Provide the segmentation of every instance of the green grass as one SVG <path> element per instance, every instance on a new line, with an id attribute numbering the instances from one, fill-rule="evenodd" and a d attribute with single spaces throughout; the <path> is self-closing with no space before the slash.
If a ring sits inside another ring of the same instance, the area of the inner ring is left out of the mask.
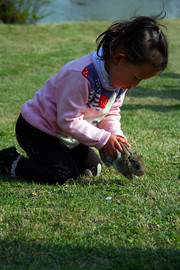
<path id="1" fill-rule="evenodd" d="M 170 47 L 170 59 L 168 68 L 164 73 L 141 83 L 139 87 L 128 92 L 123 107 L 121 108 L 122 128 L 132 146 L 138 153 L 142 154 L 146 162 L 147 170 L 145 175 L 132 181 L 126 179 L 114 171 L 103 167 L 102 177 L 95 177 L 91 181 L 79 179 L 75 181 L 70 180 L 63 186 L 42 185 L 0 176 L 0 269 L 64 269 L 69 270 L 90 269 L 118 269 L 171 270 L 180 269 L 179 234 L 179 148 L 180 92 L 180 19 L 170 19 L 165 21 L 168 29 L 167 33 Z M 13 145 L 23 154 L 16 141 L 14 133 L 15 123 L 21 109 L 22 104 L 38 90 L 50 76 L 55 74 L 66 62 L 90 52 L 96 48 L 95 39 L 109 24 L 108 22 L 87 22 L 85 23 L 73 23 L 44 25 L 14 26 L 0 25 L 0 60 L 0 149 Z M 109 201 L 104 200 L 109 196 L 113 198 Z"/>

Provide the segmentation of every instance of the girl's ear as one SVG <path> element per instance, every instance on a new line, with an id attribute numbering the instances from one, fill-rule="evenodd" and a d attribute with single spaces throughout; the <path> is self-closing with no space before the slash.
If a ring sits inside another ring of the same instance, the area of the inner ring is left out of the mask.
<path id="1" fill-rule="evenodd" d="M 120 65 L 118 64 L 123 60 L 125 60 L 125 54 L 124 53 L 120 53 L 115 55 L 114 55 L 113 59 L 113 63 L 116 65 Z"/>

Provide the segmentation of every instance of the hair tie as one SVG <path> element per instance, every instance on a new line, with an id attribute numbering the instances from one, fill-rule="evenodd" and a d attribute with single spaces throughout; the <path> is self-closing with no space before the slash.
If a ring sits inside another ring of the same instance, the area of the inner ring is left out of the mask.
<path id="1" fill-rule="evenodd" d="M 161 30 L 159 28 L 158 32 L 161 33 Z"/>
<path id="2" fill-rule="evenodd" d="M 122 34 L 124 34 L 124 30 L 122 30 Z"/>

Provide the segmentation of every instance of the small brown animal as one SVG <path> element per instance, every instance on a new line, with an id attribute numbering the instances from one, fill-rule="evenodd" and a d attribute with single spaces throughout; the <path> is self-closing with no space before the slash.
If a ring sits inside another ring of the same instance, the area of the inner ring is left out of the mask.
<path id="1" fill-rule="evenodd" d="M 109 154 L 106 158 L 103 151 L 104 150 L 100 150 L 100 157 L 107 167 L 113 166 L 115 170 L 116 170 L 120 173 L 127 178 L 131 180 L 133 179 L 133 175 L 140 176 L 144 175 L 145 171 L 145 163 L 142 157 L 136 153 L 131 150 L 126 144 L 120 142 L 121 148 L 122 146 L 123 151 L 122 153 L 117 150 L 117 158 L 114 160 Z"/>

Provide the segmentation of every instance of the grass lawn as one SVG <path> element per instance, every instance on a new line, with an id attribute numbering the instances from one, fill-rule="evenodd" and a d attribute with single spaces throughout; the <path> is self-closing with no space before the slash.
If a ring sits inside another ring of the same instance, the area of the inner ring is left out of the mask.
<path id="1" fill-rule="evenodd" d="M 146 163 L 147 171 L 145 175 L 132 181 L 128 180 L 113 170 L 108 170 L 104 165 L 102 176 L 93 178 L 91 181 L 79 179 L 75 181 L 69 180 L 64 186 L 54 185 L 43 185 L 0 176 L 0 269 L 48 269 L 82 270 L 130 269 L 145 270 L 158 269 L 173 270 L 180 269 L 179 201 L 179 155 L 180 92 L 180 19 L 169 19 L 165 21 L 170 49 L 170 58 L 169 65 L 164 73 L 143 82 L 136 88 L 128 91 L 121 113 L 123 130 L 133 148 L 144 157 Z M 0 149 L 15 145 L 19 152 L 23 153 L 16 141 L 14 133 L 15 122 L 20 112 L 22 104 L 34 94 L 44 83 L 46 79 L 58 72 L 63 64 L 90 52 L 96 48 L 95 39 L 109 24 L 108 22 L 83 22 L 77 23 L 19 26 L 0 25 Z M 109 196 L 113 197 L 109 201 L 104 199 Z"/>

